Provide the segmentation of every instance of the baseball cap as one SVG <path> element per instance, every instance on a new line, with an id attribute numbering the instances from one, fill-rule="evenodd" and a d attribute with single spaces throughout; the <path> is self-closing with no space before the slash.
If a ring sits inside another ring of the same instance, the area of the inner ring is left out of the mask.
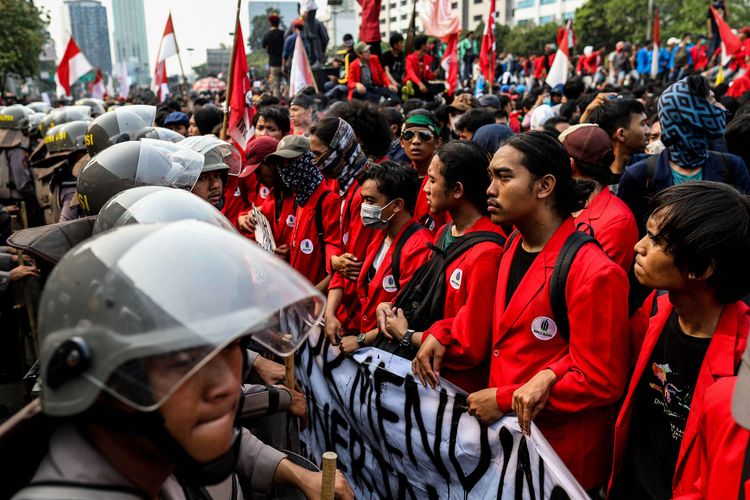
<path id="1" fill-rule="evenodd" d="M 447 108 L 448 112 L 453 112 L 457 111 L 464 112 L 470 109 L 475 107 L 479 107 L 479 103 L 473 95 L 469 93 L 465 93 L 459 95 L 455 97 L 453 101 Z"/>
<path id="2" fill-rule="evenodd" d="M 356 43 L 354 47 L 354 51 L 359 55 L 367 51 L 371 50 L 371 46 L 368 44 L 364 42 L 361 41 Z"/>
<path id="3" fill-rule="evenodd" d="M 480 105 L 486 107 L 490 107 L 498 109 L 500 108 L 500 100 L 496 95 L 492 94 L 488 94 L 480 97 L 479 100 Z"/>
<path id="4" fill-rule="evenodd" d="M 182 124 L 189 125 L 189 118 L 185 113 L 181 112 L 173 112 L 168 114 L 164 121 L 164 125 Z"/>
<path id="5" fill-rule="evenodd" d="M 349 48 L 353 47 L 354 43 L 353 35 L 349 34 L 345 34 L 343 38 L 343 45 L 348 48 Z"/>
<path id="6" fill-rule="evenodd" d="M 560 134 L 559 139 L 570 156 L 575 159 L 589 164 L 598 166 L 611 163 L 613 152 L 612 142 L 608 134 L 595 124 L 585 123 L 570 127 Z"/>
<path id="7" fill-rule="evenodd" d="M 277 149 L 279 141 L 271 136 L 256 137 L 248 143 L 247 149 L 245 153 L 245 166 L 239 176 L 241 178 L 247 177 L 257 169 L 267 156 L 274 153 Z"/>
<path id="8" fill-rule="evenodd" d="M 275 152 L 266 156 L 266 159 L 280 158 L 281 159 L 291 159 L 296 158 L 310 149 L 310 145 L 309 141 L 306 137 L 298 135 L 288 135 L 281 139 L 278 144 Z"/>

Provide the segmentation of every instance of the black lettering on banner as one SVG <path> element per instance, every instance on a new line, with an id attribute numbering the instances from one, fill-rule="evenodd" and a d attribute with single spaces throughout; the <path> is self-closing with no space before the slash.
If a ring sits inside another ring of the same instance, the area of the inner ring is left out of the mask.
<path id="1" fill-rule="evenodd" d="M 517 463 L 516 486 L 518 488 L 519 484 L 519 475 L 521 475 L 522 483 L 524 478 L 529 490 L 530 500 L 536 500 L 533 482 L 532 472 L 528 448 L 525 437 L 526 436 L 522 436 L 520 442 L 517 458 Z M 523 494 L 523 486 L 521 483 L 520 493 Z M 519 490 L 517 489 L 516 495 L 518 498 Z"/>
<path id="2" fill-rule="evenodd" d="M 418 427 L 423 448 L 425 452 L 437 470 L 448 484 L 450 481 L 450 476 L 446 468 L 438 456 L 434 454 L 429 443 L 429 437 L 422 418 L 420 407 L 420 399 L 418 386 L 412 376 L 407 376 L 404 383 L 405 395 L 405 425 L 407 440 L 407 451 L 413 463 L 418 464 L 411 445 L 412 426 L 412 414 L 414 417 Z"/>
<path id="3" fill-rule="evenodd" d="M 384 420 L 394 424 L 399 422 L 398 415 L 384 407 L 381 400 L 383 392 L 383 387 L 387 382 L 399 388 L 403 383 L 404 379 L 384 369 L 384 363 L 381 363 L 373 373 L 376 398 L 375 404 L 377 411 L 378 423 L 382 440 L 388 451 L 399 458 L 403 458 L 403 452 L 397 447 L 392 446 L 389 442 L 384 427 Z"/>
<path id="4" fill-rule="evenodd" d="M 343 435 L 338 432 L 340 428 L 345 431 L 349 431 L 349 425 L 347 420 L 333 407 L 331 414 L 331 431 L 332 447 L 328 448 L 329 450 L 336 451 L 336 446 L 339 446 L 343 449 L 348 449 L 348 442 Z M 343 461 L 339 461 L 338 466 L 344 473 L 348 472 L 347 466 Z"/>
<path id="5" fill-rule="evenodd" d="M 419 500 L 411 485 L 411 482 L 409 478 L 399 471 L 397 471 L 398 477 L 398 486 L 397 499 L 405 499 L 407 493 L 412 500 Z"/>
<path id="6" fill-rule="evenodd" d="M 544 500 L 545 476 L 545 464 L 541 456 L 538 456 L 538 467 L 539 473 L 538 472 L 539 483 L 539 496 L 540 500 Z"/>
<path id="7" fill-rule="evenodd" d="M 499 481 L 497 498 L 502 498 L 502 492 L 504 491 L 505 479 L 513 447 L 514 442 L 512 434 L 505 426 L 501 426 L 499 433 L 499 438 L 501 446 L 503 450 L 503 464 Z"/>
<path id="8" fill-rule="evenodd" d="M 466 396 L 462 394 L 455 394 L 454 399 L 449 441 L 449 457 L 457 474 L 466 494 L 468 494 L 485 474 L 491 465 L 491 452 L 486 424 L 480 424 L 480 455 L 475 469 L 470 474 L 465 475 L 461 465 L 456 456 L 458 425 L 461 417 L 468 405 Z"/>
<path id="9" fill-rule="evenodd" d="M 351 465 L 351 472 L 352 478 L 355 483 L 364 484 L 368 490 L 372 489 L 369 483 L 365 478 L 363 474 L 365 462 L 366 451 L 365 444 L 361 436 L 357 431 L 353 425 L 350 429 L 349 454 Z"/>
<path id="10" fill-rule="evenodd" d="M 568 494 L 561 486 L 555 485 L 552 490 L 550 496 L 550 500 L 571 500 Z"/>

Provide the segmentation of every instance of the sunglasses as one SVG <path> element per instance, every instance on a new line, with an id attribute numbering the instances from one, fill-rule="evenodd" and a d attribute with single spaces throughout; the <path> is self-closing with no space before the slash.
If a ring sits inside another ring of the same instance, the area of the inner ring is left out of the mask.
<path id="1" fill-rule="evenodd" d="M 426 142 L 430 141 L 436 136 L 431 132 L 422 130 L 418 131 L 411 130 L 407 130 L 402 133 L 401 138 L 408 142 L 412 141 L 416 135 L 421 141 Z"/>

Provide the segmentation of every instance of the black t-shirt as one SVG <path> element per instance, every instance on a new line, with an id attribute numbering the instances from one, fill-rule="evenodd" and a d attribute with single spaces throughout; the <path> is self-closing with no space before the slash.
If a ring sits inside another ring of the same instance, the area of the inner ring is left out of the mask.
<path id="1" fill-rule="evenodd" d="M 401 82 L 403 80 L 404 70 L 404 62 L 403 55 L 399 55 L 397 56 L 393 55 L 392 51 L 388 50 L 380 56 L 380 60 L 384 68 L 389 68 L 390 73 L 397 82 Z"/>
<path id="2" fill-rule="evenodd" d="M 636 388 L 633 415 L 630 428 L 628 445 L 622 471 L 617 480 L 618 498 L 666 499 L 672 497 L 672 481 L 698 375 L 711 339 L 691 337 L 682 331 L 677 320 L 677 315 L 673 312 L 665 325 L 647 366 Z"/>
<path id="3" fill-rule="evenodd" d="M 532 253 L 528 252 L 523 249 L 521 244 L 519 243 L 512 260 L 507 283 L 506 294 L 506 308 L 509 303 L 511 298 L 525 275 L 540 252 Z"/>
<path id="4" fill-rule="evenodd" d="M 282 53 L 284 42 L 284 35 L 282 31 L 278 29 L 272 29 L 266 33 L 262 41 L 262 47 L 267 49 L 267 52 L 269 56 L 269 66 L 273 67 L 277 67 L 281 66 L 282 60 Z"/>

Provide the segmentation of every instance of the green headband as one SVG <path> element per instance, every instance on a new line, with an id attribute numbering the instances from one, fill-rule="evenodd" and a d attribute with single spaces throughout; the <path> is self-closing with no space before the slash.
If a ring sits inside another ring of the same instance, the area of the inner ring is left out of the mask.
<path id="1" fill-rule="evenodd" d="M 405 122 L 404 129 L 409 129 L 411 124 L 411 126 L 423 126 L 431 129 L 436 136 L 440 136 L 440 128 L 434 120 L 428 116 L 422 115 L 416 114 L 418 115 L 413 115 L 407 118 Z"/>

